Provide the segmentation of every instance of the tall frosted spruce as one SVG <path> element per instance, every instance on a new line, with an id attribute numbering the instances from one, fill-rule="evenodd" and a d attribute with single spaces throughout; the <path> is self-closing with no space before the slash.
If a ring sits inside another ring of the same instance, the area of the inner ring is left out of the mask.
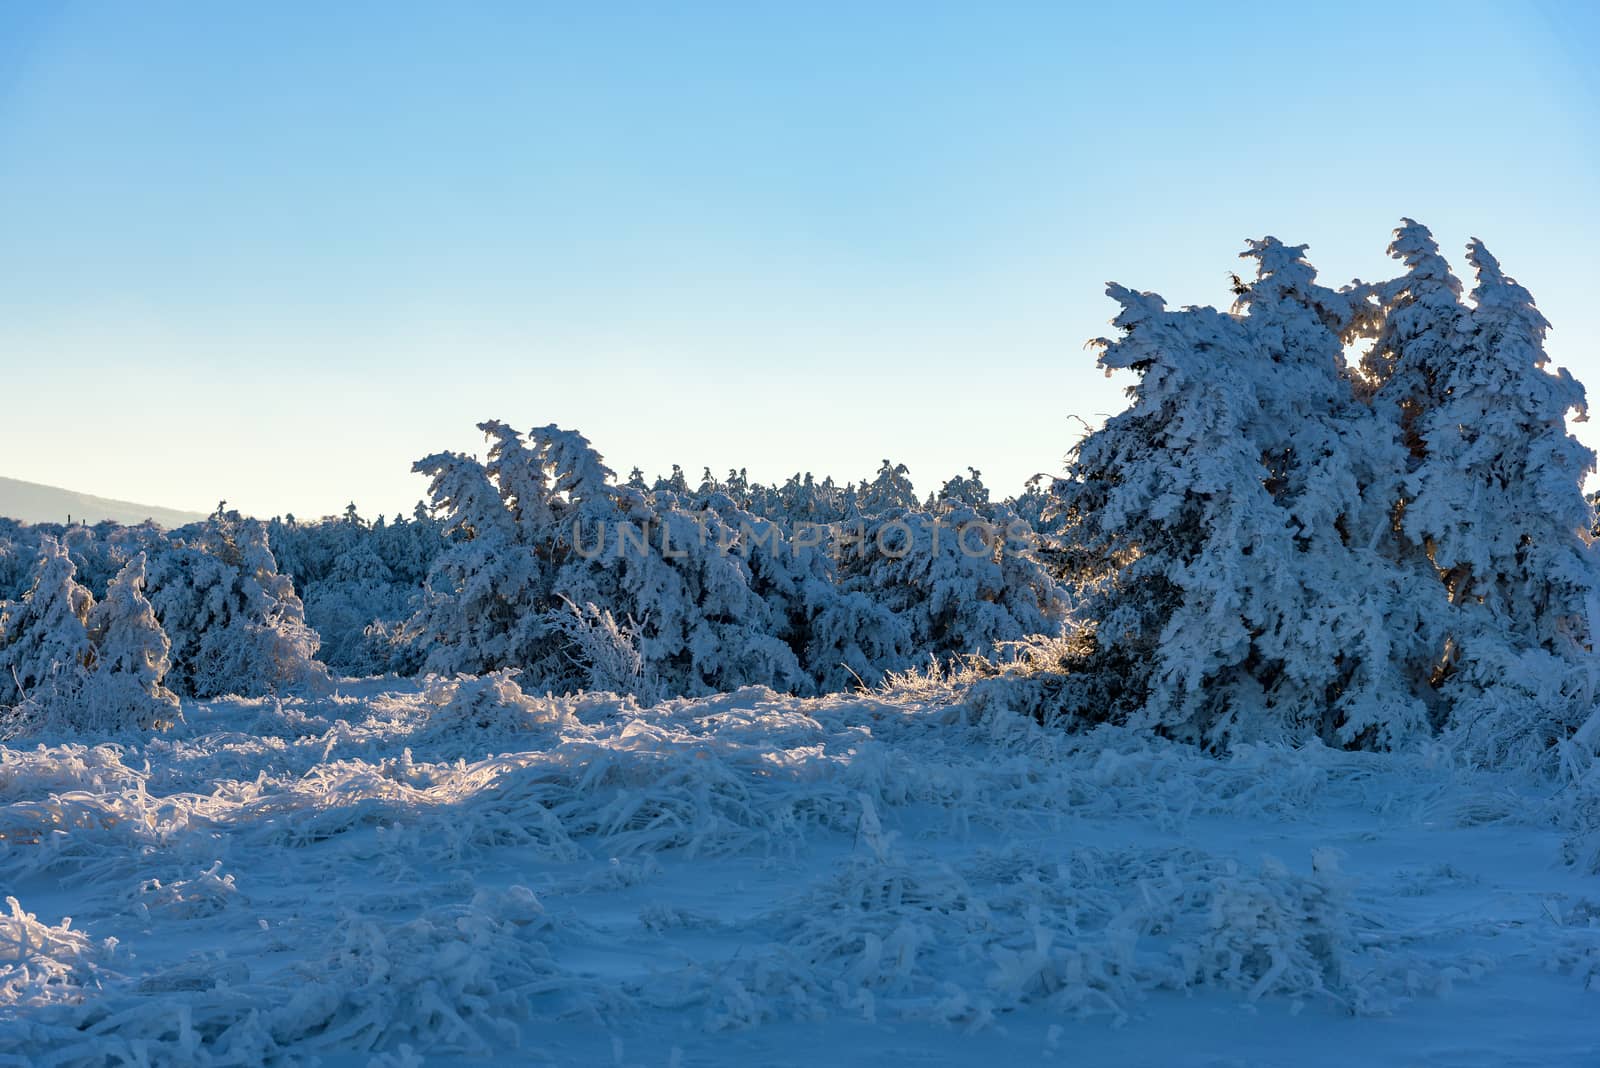
<path id="1" fill-rule="evenodd" d="M 1318 738 L 1333 744 L 1394 747 L 1441 730 L 1472 760 L 1541 762 L 1586 718 L 1593 704 L 1590 618 L 1598 615 L 1590 512 L 1580 488 L 1594 458 L 1566 432 L 1565 415 L 1583 409 L 1582 389 L 1564 372 L 1546 371 L 1543 316 L 1476 241 L 1468 250 L 1479 279 L 1469 305 L 1426 228 L 1406 219 L 1389 249 L 1407 269 L 1394 281 L 1332 290 L 1318 285 L 1300 247 L 1264 238 L 1246 250 L 1258 267 L 1229 314 L 1203 307 L 1169 311 L 1159 297 L 1112 285 L 1121 337 L 1100 341 L 1102 367 L 1135 371 L 1129 408 L 1077 444 L 1056 493 L 1070 578 L 1082 593 L 1077 616 L 1090 640 L 1064 693 L 1074 717 L 1121 721 L 1212 744 L 1263 737 Z M 1347 364 L 1345 351 L 1361 337 L 1373 342 L 1357 367 Z"/>
<path id="2" fill-rule="evenodd" d="M 76 726 L 97 731 L 118 732 L 134 729 L 164 729 L 181 719 L 178 699 L 163 683 L 170 666 L 170 643 L 144 593 L 146 559 L 142 552 L 129 561 L 108 585 L 105 597 L 95 605 L 89 616 L 90 635 L 96 650 L 94 671 L 86 683 L 73 718 Z"/>

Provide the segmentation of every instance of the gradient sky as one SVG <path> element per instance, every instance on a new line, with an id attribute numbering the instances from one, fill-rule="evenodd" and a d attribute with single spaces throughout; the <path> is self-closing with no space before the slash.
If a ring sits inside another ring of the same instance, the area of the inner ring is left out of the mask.
<path id="1" fill-rule="evenodd" d="M 3 475 L 153 504 L 207 511 L 220 498 L 252 514 L 407 511 L 426 489 L 410 462 L 443 447 L 482 452 L 478 420 L 579 427 L 619 471 L 742 467 L 769 481 L 803 469 L 860 479 L 887 456 L 908 464 L 921 490 L 972 464 L 1007 494 L 1035 471 L 1055 471 L 1082 427 L 1121 407 L 1123 381 L 1103 378 L 1082 342 L 1107 330 L 1106 279 L 1160 292 L 1173 304 L 1222 303 L 1246 236 L 1307 242 L 1326 283 L 1393 273 L 1383 250 L 1400 215 L 1426 221 L 1457 264 L 1468 236 L 1481 236 L 1555 323 L 1550 352 L 1600 393 L 1600 202 L 1600 18 L 1586 5 L 1102 5 L 933 5 L 157 4 L 0 3 L 0 393 L 5 399 Z"/>

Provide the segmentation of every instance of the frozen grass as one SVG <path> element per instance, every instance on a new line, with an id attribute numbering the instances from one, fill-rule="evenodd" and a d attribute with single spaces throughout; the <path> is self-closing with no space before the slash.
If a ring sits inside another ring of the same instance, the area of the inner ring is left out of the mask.
<path id="1" fill-rule="evenodd" d="M 950 704 L 950 689 L 904 681 L 894 692 L 801 700 L 759 689 L 643 707 L 631 696 L 532 696 L 507 674 L 405 685 L 365 681 L 320 699 L 227 699 L 185 706 L 185 720 L 165 735 L 0 748 L 0 883 L 13 898 L 0 920 L 0 1058 L 58 1065 L 299 1063 L 311 1055 L 375 1066 L 504 1058 L 653 1063 L 847 1062 L 886 1035 L 950 1034 L 981 1045 L 928 1049 L 928 1064 L 994 1056 L 1023 1021 L 1047 1020 L 1043 1051 L 1100 1049 L 1113 1033 L 1152 1062 L 1181 1063 L 1206 1041 L 1226 1051 L 1234 1022 L 1182 1037 L 1163 1025 L 1218 997 L 1239 1012 L 1300 1012 L 1283 1039 L 1282 1062 L 1309 1063 L 1341 1019 L 1365 1036 L 1396 1033 L 1374 1023 L 1444 1012 L 1469 1030 L 1485 1004 L 1542 1018 L 1585 1008 L 1540 1056 L 1556 1064 L 1589 1033 L 1600 968 L 1600 892 L 1592 888 L 1592 782 L 1557 791 L 1526 780 L 1459 771 L 1438 753 L 1389 755 L 1249 745 L 1225 760 L 1109 728 L 1071 737 L 990 703 Z M 850 1043 L 795 1050 L 789 1028 L 819 1026 Z M 1415 1045 L 1391 1050 L 1393 1063 L 1454 1063 Z M 1532 975 L 1552 985 L 1519 1009 L 1513 1000 Z"/>

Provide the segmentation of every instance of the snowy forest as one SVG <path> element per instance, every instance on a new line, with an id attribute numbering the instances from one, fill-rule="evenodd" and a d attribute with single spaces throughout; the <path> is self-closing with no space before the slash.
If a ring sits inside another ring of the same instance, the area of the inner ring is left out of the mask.
<path id="1" fill-rule="evenodd" d="M 1443 733 L 1487 764 L 1543 762 L 1582 725 L 1595 699 L 1591 647 L 1600 576 L 1590 547 L 1595 516 L 1581 488 L 1595 461 L 1565 425 L 1586 415 L 1583 387 L 1544 357 L 1545 322 L 1528 294 L 1479 242 L 1466 250 L 1476 283 L 1467 294 L 1424 227 L 1407 221 L 1388 250 L 1406 270 L 1387 282 L 1324 288 L 1299 248 L 1268 238 L 1250 245 L 1253 278 L 1235 278 L 1236 307 L 1167 309 L 1159 297 L 1113 285 L 1119 335 L 1096 342 L 1104 369 L 1133 371 L 1128 408 L 1074 445 L 1061 478 L 1037 477 L 1020 497 L 994 500 L 975 469 L 919 500 L 904 467 L 885 460 L 874 476 L 845 484 L 798 474 L 779 487 L 750 482 L 742 471 L 618 479 L 578 431 L 485 421 L 486 457 L 441 452 L 415 462 L 431 488 L 412 516 L 248 519 L 225 509 L 190 527 L 0 526 L 0 666 L 11 676 L 11 731 L 52 723 L 92 728 L 171 723 L 180 698 L 267 694 L 343 676 L 516 673 L 523 690 L 563 694 L 599 689 L 651 700 L 763 686 L 802 697 L 866 687 L 921 668 L 1006 678 L 1006 699 L 1067 730 L 1112 721 L 1213 747 L 1271 738 L 1380 749 Z"/>
<path id="2" fill-rule="evenodd" d="M 1395 276 L 1338 287 L 1321 284 L 1303 245 L 1248 241 L 1229 309 L 1172 307 L 1157 295 L 1113 284 L 1114 332 L 1094 342 L 1100 367 L 1126 381 L 1127 407 L 1052 458 L 1018 496 L 1000 498 L 970 469 L 920 496 L 910 471 L 883 459 L 874 474 L 844 481 L 799 473 L 779 486 L 737 471 L 623 476 L 577 430 L 485 420 L 482 456 L 440 452 L 415 461 L 429 497 L 411 515 L 250 518 L 220 505 L 210 519 L 168 531 L 155 525 L 0 525 L 0 882 L 10 889 L 77 874 L 122 881 L 111 901 L 86 903 L 111 929 L 187 931 L 146 967 L 104 940 L 29 912 L 0 916 L 0 1058 L 50 1045 L 61 1063 L 247 1063 L 314 1049 L 419 1064 L 422 1053 L 457 1049 L 481 1054 L 521 1041 L 515 1019 L 607 1021 L 616 1063 L 629 1063 L 621 1020 L 697 1005 L 709 1034 L 782 1019 L 934 1019 L 980 1031 L 1011 1013 L 1123 1019 L 1151 992 L 1215 988 L 1255 1001 L 1330 1005 L 1340 1015 L 1400 1012 L 1499 968 L 1481 935 L 1379 914 L 1314 838 L 1349 814 L 1429 807 L 1429 820 L 1457 827 L 1525 821 L 1551 842 L 1549 861 L 1576 887 L 1600 873 L 1600 552 L 1586 483 L 1596 456 L 1570 433 L 1585 418 L 1585 389 L 1549 362 L 1535 298 L 1475 239 L 1459 276 L 1424 226 L 1406 219 L 1392 237 Z M 807 830 L 838 835 L 846 855 L 807 892 L 759 919 L 774 950 L 739 954 L 754 935 L 699 905 L 627 901 L 646 937 L 688 939 L 679 966 L 662 959 L 647 977 L 581 963 L 599 945 L 632 944 L 574 903 L 595 893 L 625 896 L 660 882 L 673 857 L 805 857 Z M 1174 842 L 1113 848 L 1107 840 L 1047 862 L 1016 848 L 913 860 L 920 810 L 945 839 L 970 822 L 1093 820 L 1117 804 L 1181 833 L 1184 819 L 1278 810 L 1308 836 L 1306 872 L 1266 864 L 1257 872 Z M 1573 988 L 1600 987 L 1600 905 L 1552 891 L 1537 897 L 1549 938 L 1508 955 Z M 350 913 L 273 912 L 261 856 L 283 859 L 282 901 L 332 847 L 385 872 Z M 196 924 L 261 939 L 228 961 L 207 957 Z M 1465 884 L 1454 860 L 1408 873 L 1419 895 Z M 482 884 L 478 874 L 517 851 L 521 882 Z M 443 885 L 470 903 L 446 914 L 426 911 Z M 274 971 L 273 954 L 332 954 Z M 1044 1030 L 1048 1049 L 1088 1040 Z"/>

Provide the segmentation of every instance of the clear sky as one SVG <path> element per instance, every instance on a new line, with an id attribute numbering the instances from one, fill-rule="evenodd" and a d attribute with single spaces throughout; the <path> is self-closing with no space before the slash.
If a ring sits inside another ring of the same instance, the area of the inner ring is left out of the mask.
<path id="1" fill-rule="evenodd" d="M 1600 20 L 1588 5 L 1414 4 L 737 4 L 704 5 L 23 3 L 0 3 L 0 386 L 5 444 L 0 474 L 174 508 L 209 509 L 219 498 L 254 514 L 408 510 L 425 488 L 410 462 L 440 448 L 481 451 L 480 419 L 581 428 L 619 471 L 744 467 L 770 481 L 803 469 L 860 479 L 887 456 L 908 464 L 922 490 L 972 464 L 1002 493 L 1037 471 L 1055 471 L 1081 427 L 1120 407 L 1122 382 L 1101 377 L 1082 342 L 1107 330 L 1106 279 L 1160 292 L 1173 304 L 1221 303 L 1245 237 L 1307 242 L 1325 282 L 1388 273 L 1387 235 L 1402 214 L 1427 222 L 1456 263 L 1468 236 L 1481 236 L 1556 324 L 1550 351 L 1600 394 L 1600 72 Z"/>

